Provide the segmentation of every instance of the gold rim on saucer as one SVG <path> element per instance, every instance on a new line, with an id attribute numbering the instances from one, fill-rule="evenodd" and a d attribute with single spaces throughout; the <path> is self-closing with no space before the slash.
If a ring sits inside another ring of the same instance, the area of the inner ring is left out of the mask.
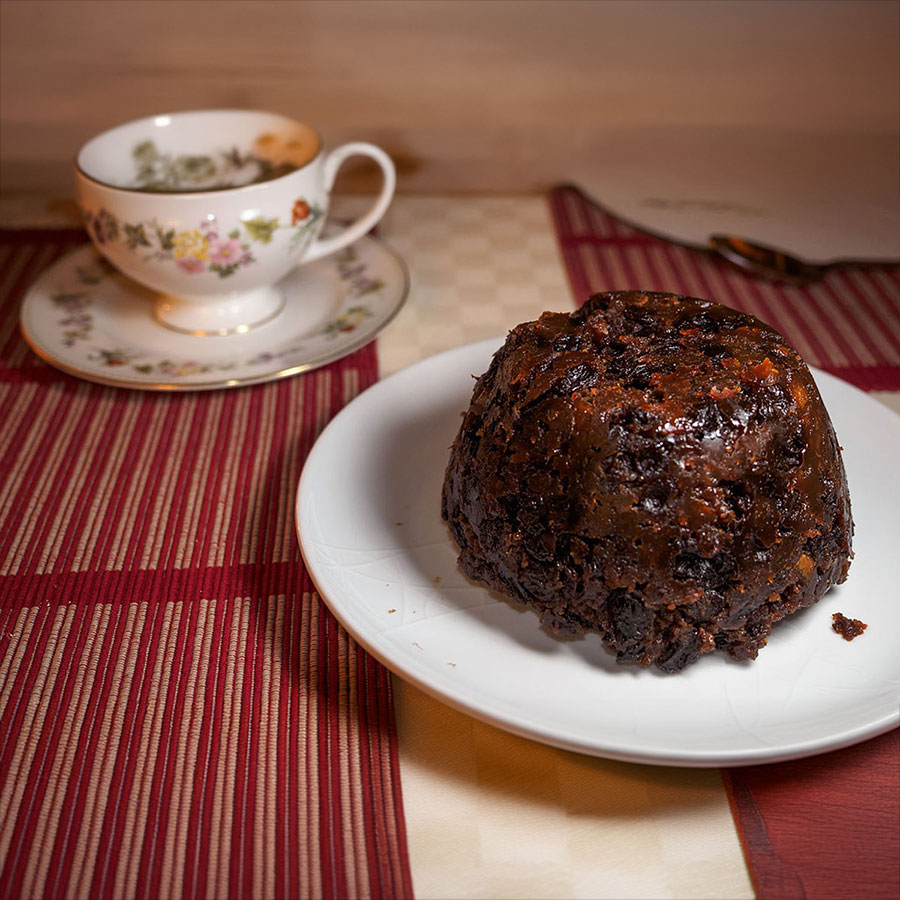
<path id="1" fill-rule="evenodd" d="M 113 269 L 91 246 L 83 246 L 67 254 L 44 271 L 26 293 L 19 319 L 23 335 L 34 352 L 53 367 L 85 380 L 109 386 L 158 391 L 212 390 L 262 383 L 296 375 L 337 360 L 370 342 L 396 315 L 409 293 L 409 273 L 403 260 L 381 240 L 367 236 L 331 256 L 300 266 L 279 282 L 286 303 L 278 315 L 246 332 L 209 337 L 179 332 L 158 322 L 153 313 L 154 295 Z"/>

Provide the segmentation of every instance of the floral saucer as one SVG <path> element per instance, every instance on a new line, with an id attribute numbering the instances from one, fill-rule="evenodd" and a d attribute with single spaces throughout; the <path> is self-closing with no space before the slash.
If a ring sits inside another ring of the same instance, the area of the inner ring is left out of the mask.
<path id="1" fill-rule="evenodd" d="M 21 311 L 21 328 L 32 349 L 48 363 L 70 374 L 102 384 L 148 390 L 206 390 L 254 384 L 289 376 L 327 364 L 363 346 L 387 325 L 405 301 L 410 283 L 404 262 L 376 238 L 366 237 L 329 257 L 300 266 L 279 282 L 286 303 L 276 318 L 244 334 L 202 337 L 178 333 L 158 323 L 153 315 L 153 294 L 121 274 L 88 246 L 77 249 L 54 264 L 29 289 Z"/>

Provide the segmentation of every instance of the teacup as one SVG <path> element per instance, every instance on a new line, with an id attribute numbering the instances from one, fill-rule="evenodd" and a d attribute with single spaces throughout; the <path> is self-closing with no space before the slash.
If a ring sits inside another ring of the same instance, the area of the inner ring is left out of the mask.
<path id="1" fill-rule="evenodd" d="M 279 114 L 238 110 L 205 110 L 150 117 L 116 127 L 93 138 L 77 154 L 75 165 L 80 203 L 89 233 L 97 249 L 126 276 L 157 293 L 153 314 L 164 326 L 199 336 L 241 333 L 275 318 L 285 303 L 277 282 L 293 268 L 333 253 L 359 239 L 383 217 L 394 195 L 395 168 L 386 152 L 367 142 L 346 143 L 327 153 L 317 133 L 308 126 Z M 343 161 L 353 155 L 369 156 L 383 169 L 383 188 L 367 213 L 336 234 L 323 239 L 319 235 L 327 215 L 332 185 Z"/>

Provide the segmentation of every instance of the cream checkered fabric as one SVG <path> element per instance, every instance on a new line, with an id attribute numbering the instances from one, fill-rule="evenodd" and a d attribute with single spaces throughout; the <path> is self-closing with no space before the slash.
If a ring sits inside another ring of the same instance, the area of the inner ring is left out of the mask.
<path id="1" fill-rule="evenodd" d="M 383 226 L 384 239 L 405 259 L 410 269 L 411 291 L 406 306 L 378 339 L 381 374 L 388 374 L 435 353 L 476 340 L 502 335 L 520 322 L 536 318 L 543 310 L 575 308 L 559 259 L 544 200 L 537 198 L 464 198 L 415 197 L 396 200 Z"/>
<path id="2" fill-rule="evenodd" d="M 401 774 L 413 884 L 418 900 L 449 898 L 753 898 L 753 893 L 720 776 L 716 770 L 669 769 L 616 763 L 557 750 L 506 733 L 461 714 L 395 678 L 395 694 Z M 381 229 L 384 239 L 400 253 L 410 267 L 411 291 L 406 306 L 378 338 L 381 373 L 386 375 L 435 353 L 476 340 L 501 334 L 548 309 L 561 311 L 574 308 L 544 199 L 535 197 L 399 197 Z"/>

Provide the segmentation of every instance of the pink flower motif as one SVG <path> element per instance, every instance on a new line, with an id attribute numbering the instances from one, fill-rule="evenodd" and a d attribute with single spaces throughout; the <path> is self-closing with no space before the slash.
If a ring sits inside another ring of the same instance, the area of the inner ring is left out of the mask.
<path id="1" fill-rule="evenodd" d="M 243 249 L 241 245 L 237 240 L 230 239 L 221 241 L 210 249 L 209 257 L 212 262 L 222 265 L 228 265 L 239 261 L 243 253 Z"/>
<path id="2" fill-rule="evenodd" d="M 203 261 L 195 257 L 189 256 L 185 256 L 176 260 L 176 264 L 183 270 L 192 274 L 204 271 L 205 266 Z"/>
<path id="3" fill-rule="evenodd" d="M 200 229 L 209 240 L 217 240 L 219 236 L 216 220 L 213 217 L 213 219 L 205 221 L 200 224 Z"/>

